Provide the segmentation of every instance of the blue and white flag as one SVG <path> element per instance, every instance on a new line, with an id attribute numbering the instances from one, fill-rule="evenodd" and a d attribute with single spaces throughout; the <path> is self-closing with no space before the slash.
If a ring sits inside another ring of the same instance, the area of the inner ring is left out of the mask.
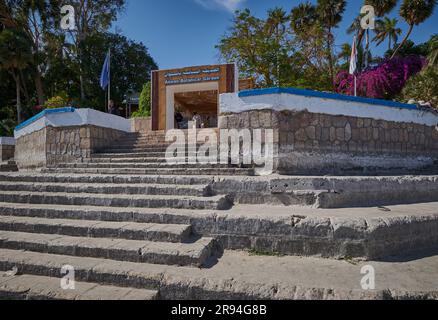
<path id="1" fill-rule="evenodd" d="M 103 66 L 102 71 L 100 78 L 100 85 L 102 89 L 106 89 L 107 85 L 108 86 L 110 79 L 109 81 L 110 73 L 110 52 L 108 52 Z"/>
<path id="2" fill-rule="evenodd" d="M 356 73 L 357 69 L 357 50 L 356 37 L 355 35 L 353 42 L 351 55 L 350 62 L 350 67 L 349 72 L 352 76 L 353 75 Z"/>

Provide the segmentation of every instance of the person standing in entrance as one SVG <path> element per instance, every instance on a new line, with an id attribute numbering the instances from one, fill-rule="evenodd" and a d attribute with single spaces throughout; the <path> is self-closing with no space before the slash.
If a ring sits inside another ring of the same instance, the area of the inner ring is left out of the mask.
<path id="1" fill-rule="evenodd" d="M 178 130 L 179 129 L 182 129 L 182 122 L 184 119 L 180 111 L 177 111 L 175 115 L 175 121 L 177 125 Z"/>
<path id="2" fill-rule="evenodd" d="M 108 113 L 115 115 L 119 115 L 118 113 L 118 109 L 116 108 L 113 100 L 110 100 L 108 104 Z"/>
<path id="3" fill-rule="evenodd" d="M 192 121 L 193 119 L 194 124 L 195 122 L 195 127 L 197 128 L 201 128 L 201 124 L 202 120 L 201 116 L 196 112 L 195 112 Z"/>

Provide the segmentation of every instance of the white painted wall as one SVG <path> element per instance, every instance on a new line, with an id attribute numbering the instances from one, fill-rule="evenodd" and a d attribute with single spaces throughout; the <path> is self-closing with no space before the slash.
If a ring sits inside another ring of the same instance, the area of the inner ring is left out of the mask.
<path id="1" fill-rule="evenodd" d="M 48 114 L 34 122 L 23 128 L 14 132 L 15 140 L 23 136 L 40 130 L 46 127 L 59 127 L 82 126 L 91 125 L 118 130 L 126 132 L 131 132 L 131 124 L 130 120 L 117 116 L 90 109 L 77 109 L 73 112 L 57 113 Z"/>
<path id="2" fill-rule="evenodd" d="M 397 122 L 412 123 L 434 126 L 438 125 L 438 115 L 432 112 L 426 111 L 403 109 L 391 107 L 370 104 L 346 101 L 331 99 L 327 99 L 289 94 L 272 94 L 244 97 L 239 97 L 237 93 L 220 94 L 220 113 L 239 113 L 252 110 L 262 110 L 269 109 L 277 111 L 307 111 L 313 113 L 318 113 L 332 115 L 338 115 L 351 116 L 361 118 L 367 118 Z"/>
<path id="3" fill-rule="evenodd" d="M 11 137 L 0 137 L 0 145 L 5 145 L 14 146 L 15 144 L 15 139 Z"/>

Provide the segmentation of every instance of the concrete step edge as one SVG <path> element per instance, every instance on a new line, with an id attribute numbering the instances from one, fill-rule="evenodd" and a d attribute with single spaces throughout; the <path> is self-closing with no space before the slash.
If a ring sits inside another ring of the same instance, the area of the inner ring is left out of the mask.
<path id="1" fill-rule="evenodd" d="M 194 243 L 185 244 L 181 243 L 156 242 L 105 238 L 93 238 L 27 233 L 4 231 L 0 231 L 0 248 L 15 250 L 21 250 L 44 253 L 49 253 L 70 256 L 99 258 L 140 263 L 146 263 L 166 265 L 191 266 L 197 267 L 202 266 L 213 253 L 214 247 L 214 242 L 213 238 L 202 238 Z"/>
<path id="2" fill-rule="evenodd" d="M 87 220 L 55 219 L 42 218 L 38 217 L 26 217 L 8 216 L 0 215 L 0 230 L 5 231 L 11 231 L 29 233 L 54 234 L 79 237 L 104 238 L 111 238 L 131 240 L 141 240 L 157 242 L 169 242 L 178 243 L 190 240 L 191 230 L 191 225 L 154 224 L 148 223 L 122 222 L 110 222 Z"/>
<path id="3" fill-rule="evenodd" d="M 231 208 L 232 204 L 231 199 L 227 196 L 198 197 L 188 196 L 160 196 L 138 195 L 95 194 L 91 194 L 77 193 L 78 194 L 63 193 L 25 192 L 2 192 L 0 195 L 0 202 L 34 203 L 37 204 L 60 204 L 84 206 L 82 205 L 104 206 L 127 207 L 144 207 L 155 208 L 160 207 L 175 208 L 198 209 L 209 209 L 226 210 Z"/>
<path id="4" fill-rule="evenodd" d="M 66 290 L 61 287 L 61 279 L 52 277 L 31 275 L 18 275 L 10 276 L 5 273 L 0 275 L 0 300 L 5 299 L 12 300 L 154 300 L 158 299 L 158 290 L 153 290 L 139 289 L 102 285 L 95 283 L 74 281 L 74 290 Z"/>

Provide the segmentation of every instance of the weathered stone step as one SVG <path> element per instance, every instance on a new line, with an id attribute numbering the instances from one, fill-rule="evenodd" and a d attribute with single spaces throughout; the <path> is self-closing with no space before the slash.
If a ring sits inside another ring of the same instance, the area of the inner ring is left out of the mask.
<path id="1" fill-rule="evenodd" d="M 145 175 L 141 176 L 135 175 L 136 176 L 122 175 L 89 175 L 79 174 L 75 175 L 67 174 L 45 174 L 23 173 L 6 174 L 0 174 L 0 181 L 11 182 L 23 182 L 56 183 L 94 183 L 117 184 L 156 184 L 189 185 L 204 185 L 209 184 L 214 180 L 209 177 L 201 177 L 197 176 L 191 177 L 169 176 Z"/>
<path id="2" fill-rule="evenodd" d="M 159 157 L 135 157 L 131 158 L 127 157 L 118 157 L 112 158 L 111 156 L 105 157 L 94 157 L 89 159 L 85 159 L 82 163 L 92 163 L 97 164 L 104 163 L 127 164 L 131 163 L 136 164 L 136 163 L 145 164 L 149 164 L 153 165 L 159 163 L 160 165 L 163 164 L 168 163 L 168 160 L 163 153 L 163 155 Z M 178 161 L 183 163 L 183 164 L 188 162 L 188 156 L 184 157 L 172 157 L 169 161 L 170 163 Z M 218 156 L 217 161 L 218 164 L 222 164 L 220 159 Z M 226 164 L 233 165 L 228 160 Z"/>
<path id="3" fill-rule="evenodd" d="M 104 238 L 114 238 L 132 240 L 144 240 L 158 242 L 168 242 L 179 243 L 184 241 L 188 241 L 191 234 L 191 225 L 185 225 L 155 224 L 145 223 L 123 222 L 107 222 L 88 220 L 54 219 L 26 217 L 8 216 L 0 216 L 0 230 L 33 233 L 54 234 L 79 237 Z"/>
<path id="4" fill-rule="evenodd" d="M 154 168 L 152 167 L 148 169 L 122 168 L 115 169 L 113 168 L 104 168 L 100 169 L 94 168 L 47 168 L 42 170 L 43 173 L 73 174 L 98 174 L 121 175 L 171 175 L 169 176 L 176 175 L 197 176 L 201 175 L 208 176 L 212 176 L 216 175 L 220 176 L 224 175 L 229 176 L 254 176 L 255 172 L 254 169 L 237 168 L 195 168 L 191 167 L 181 168 Z"/>
<path id="5" fill-rule="evenodd" d="M 232 208 L 232 202 L 229 197 L 223 195 L 208 197 L 174 196 L 132 195 L 106 194 L 96 194 L 76 193 L 78 194 L 64 193 L 24 192 L 26 191 L 12 192 L 8 191 L 0 193 L 0 202 L 30 203 L 35 204 L 58 204 L 84 206 L 82 205 L 100 206 L 158 208 L 164 207 L 169 208 L 196 209 L 209 209 L 226 210 Z"/>
<path id="6" fill-rule="evenodd" d="M 211 190 L 208 185 L 183 185 L 147 184 L 110 184 L 96 183 L 92 184 L 78 183 L 48 183 L 26 182 L 10 182 L 0 181 L 0 191 L 18 191 L 41 192 L 83 193 L 100 194 L 120 194 L 143 195 L 180 195 L 206 197 L 212 195 Z"/>
<path id="7" fill-rule="evenodd" d="M 99 150 L 98 154 L 99 153 L 138 153 L 151 152 L 158 153 L 156 152 L 161 152 L 163 153 L 167 151 L 168 147 L 169 146 L 148 146 L 140 147 L 120 146 L 107 148 Z M 199 149 L 186 148 L 186 152 L 191 151 L 198 151 Z"/>
<path id="8" fill-rule="evenodd" d="M 4 203 L 0 203 L 0 215 L 5 216 L 37 217 L 41 218 L 56 219 L 85 220 L 116 222 L 130 222 L 160 224 L 181 224 L 190 225 L 192 217 L 196 211 L 187 209 L 174 209 L 170 210 L 166 208 L 119 208 L 115 207 L 79 206 L 56 205 L 40 204 Z M 203 210 L 200 214 L 210 216 L 216 211 Z"/>
<path id="9" fill-rule="evenodd" d="M 211 238 L 203 238 L 193 243 L 178 243 L 158 242 L 103 238 L 98 238 L 76 237 L 46 234 L 24 233 L 20 232 L 0 231 L 0 248 L 7 249 L 67 255 L 72 256 L 101 258 L 122 261 L 157 264 L 201 267 L 211 255 L 214 254 L 215 246 L 215 241 Z"/>
<path id="10" fill-rule="evenodd" d="M 142 138 L 138 139 L 127 139 L 119 140 L 114 143 L 114 145 L 124 145 L 122 146 L 129 145 L 137 145 L 135 144 L 144 145 L 163 145 L 168 144 L 171 142 L 167 142 L 164 138 L 162 139 L 153 139 Z"/>
<path id="11" fill-rule="evenodd" d="M 75 281 L 75 286 L 74 290 L 64 290 L 61 286 L 60 278 L 30 275 L 18 275 L 10 276 L 5 273 L 0 274 L 0 300 L 95 300 L 110 300 L 114 301 L 121 300 L 136 300 L 140 301 L 155 300 L 158 298 L 158 291 L 154 290 L 150 290 L 101 285 L 94 283 Z"/>
<path id="12" fill-rule="evenodd" d="M 116 157 L 112 158 L 111 156 L 105 157 L 95 157 L 93 156 L 92 158 L 84 160 L 84 163 L 146 163 L 150 162 L 155 163 L 164 163 L 168 160 L 164 157 L 135 157 L 131 158 L 127 157 Z M 181 158 L 179 159 L 185 160 L 185 158 Z"/>
<path id="13" fill-rule="evenodd" d="M 163 168 L 168 168 L 183 169 L 187 167 L 203 169 L 218 168 L 228 169 L 231 166 L 227 164 L 204 164 L 198 163 L 194 164 L 180 163 L 175 163 L 175 164 L 164 162 L 165 163 L 157 162 L 153 162 L 143 163 L 137 162 L 135 163 L 68 163 L 60 164 L 56 165 L 56 168 L 76 168 L 80 169 L 85 168 L 93 168 L 98 169 L 102 168 L 121 169 L 143 169 L 154 168 L 158 169 Z"/>
<path id="14" fill-rule="evenodd" d="M 90 156 L 94 159 L 99 158 L 113 158 L 111 159 L 118 158 L 164 158 L 165 156 L 165 151 L 163 152 L 152 152 L 126 153 L 95 153 Z"/>
<path id="15" fill-rule="evenodd" d="M 82 163 L 115 163 L 119 164 L 134 163 L 143 163 L 153 164 L 160 163 L 160 164 L 168 162 L 168 160 L 163 153 L 163 155 L 159 157 L 135 157 L 131 158 L 127 157 L 114 157 L 114 158 L 110 156 L 106 157 L 93 157 L 89 159 L 85 159 Z M 187 156 L 185 157 L 173 157 L 170 159 L 172 162 L 179 161 L 184 163 L 189 161 Z M 218 163 L 220 163 L 220 158 L 218 158 Z"/>
<path id="16" fill-rule="evenodd" d="M 59 287 L 59 279 L 65 276 L 60 272 L 63 266 L 70 265 L 75 267 L 75 279 L 79 282 L 88 282 L 120 287 L 159 290 L 158 299 L 167 300 L 337 300 L 436 300 L 438 296 L 437 286 L 434 282 L 436 257 L 400 263 L 382 262 L 371 263 L 379 272 L 379 281 L 376 290 L 362 290 L 357 283 L 358 273 L 360 278 L 361 268 L 370 262 L 345 263 L 345 261 L 297 257 L 265 257 L 251 256 L 242 252 L 226 252 L 217 265 L 206 270 L 194 268 L 155 265 L 90 258 L 26 252 L 0 249 L 0 270 L 10 270 L 16 266 L 19 273 L 40 276 L 46 276 L 58 278 L 56 285 Z M 394 271 L 399 277 L 400 281 L 394 281 Z"/>

